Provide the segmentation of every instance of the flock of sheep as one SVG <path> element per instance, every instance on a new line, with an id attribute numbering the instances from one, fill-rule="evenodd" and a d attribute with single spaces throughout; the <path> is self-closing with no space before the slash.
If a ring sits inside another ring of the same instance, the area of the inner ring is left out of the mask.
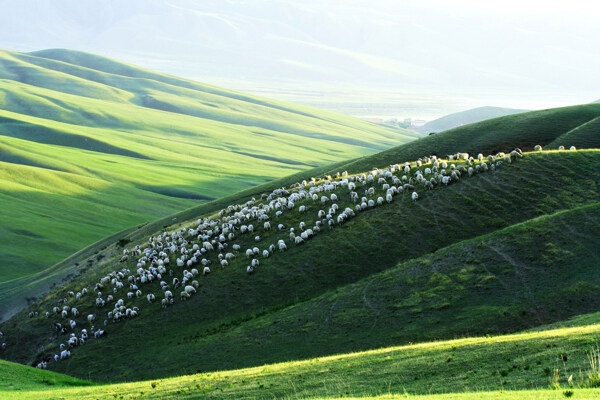
<path id="1" fill-rule="evenodd" d="M 492 170 L 523 156 L 519 148 L 507 154 L 501 153 L 485 157 L 481 154 L 474 158 L 467 153 L 456 153 L 443 160 L 433 156 L 422 157 L 415 162 L 391 165 L 384 169 L 375 169 L 355 176 L 344 173 L 294 184 L 288 188 L 279 188 L 262 195 L 260 200 L 252 199 L 242 204 L 230 205 L 213 216 L 199 219 L 191 226 L 150 237 L 146 245 L 124 250 L 119 264 L 126 265 L 100 278 L 97 282 L 76 292 L 70 291 L 50 310 L 45 312 L 43 317 L 51 322 L 58 334 L 66 336 L 57 353 L 37 362 L 37 368 L 46 368 L 48 362 L 69 358 L 72 349 L 85 343 L 89 338 L 98 338 L 106 334 L 105 326 L 136 317 L 141 313 L 139 299 L 144 297 L 149 304 L 159 300 L 163 308 L 169 308 L 176 300 L 176 295 L 182 302 L 197 294 L 201 277 L 209 275 L 215 264 L 223 269 L 242 254 L 248 259 L 244 270 L 250 275 L 259 269 L 261 259 L 267 259 L 276 252 L 285 252 L 289 247 L 302 245 L 325 229 L 332 229 L 342 225 L 360 213 L 393 201 L 396 196 L 408 195 L 413 202 L 419 199 L 418 190 L 430 190 L 437 186 L 446 186 L 466 177 Z M 316 218 L 305 218 L 312 223 L 300 221 L 297 227 L 289 227 L 276 221 L 285 213 L 297 213 L 301 216 L 316 212 Z M 261 236 L 275 229 L 282 238 L 268 245 Z M 81 317 L 76 305 L 91 297 L 88 308 L 94 311 Z M 29 312 L 29 318 L 39 318 L 38 312 Z M 102 321 L 102 330 L 94 326 L 97 319 Z M 240 243 L 255 243 L 243 250 Z M 6 348 L 6 343 L 1 343 L 0 352 Z M 163 293 L 159 299 L 153 292 Z M 536 146 L 535 151 L 542 151 L 541 146 Z"/>

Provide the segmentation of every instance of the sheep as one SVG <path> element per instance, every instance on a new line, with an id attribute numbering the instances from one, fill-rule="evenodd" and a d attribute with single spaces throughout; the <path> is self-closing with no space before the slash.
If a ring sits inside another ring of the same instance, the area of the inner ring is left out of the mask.
<path id="1" fill-rule="evenodd" d="M 248 267 L 247 265 L 246 271 L 248 274 L 252 274 L 253 270 L 254 271 L 253 267 L 249 265 Z"/>
<path id="2" fill-rule="evenodd" d="M 571 146 L 570 149 L 570 151 L 576 151 L 576 147 L 575 146 Z"/>
<path id="3" fill-rule="evenodd" d="M 189 293 L 184 290 L 180 292 L 180 299 L 183 300 L 189 299 L 192 296 Z"/>
<path id="4" fill-rule="evenodd" d="M 150 304 L 151 303 L 154 301 L 155 301 L 155 295 L 153 294 L 147 294 L 147 300 Z"/>
<path id="5" fill-rule="evenodd" d="M 173 295 L 171 291 L 170 290 L 166 290 L 168 291 L 165 291 L 164 296 L 165 294 L 165 299 L 168 300 L 169 300 L 173 298 Z"/>
<path id="6" fill-rule="evenodd" d="M 90 324 L 94 323 L 93 322 L 96 318 L 94 314 L 88 314 L 87 319 Z"/>
<path id="7" fill-rule="evenodd" d="M 185 285 L 184 291 L 191 295 L 194 294 L 196 294 L 196 288 L 194 286 L 188 285 L 186 287 Z"/>
<path id="8" fill-rule="evenodd" d="M 256 241 L 254 242 L 259 242 L 261 239 L 261 237 L 257 235 L 258 236 L 255 236 L 254 240 Z"/>
<path id="9" fill-rule="evenodd" d="M 61 351 L 60 355 L 60 359 L 62 360 L 68 358 L 70 355 L 70 351 L 68 350 L 64 350 L 62 351 Z"/>
<path id="10" fill-rule="evenodd" d="M 220 263 L 222 268 L 224 268 L 228 266 L 229 264 L 227 260 L 221 260 L 221 262 Z"/>
<path id="11" fill-rule="evenodd" d="M 307 206 L 303 205 L 299 207 L 299 213 L 305 213 L 306 211 L 306 207 Z"/>
<path id="12" fill-rule="evenodd" d="M 262 254 L 264 258 L 268 258 L 270 254 L 268 250 L 263 250 Z"/>
<path id="13" fill-rule="evenodd" d="M 564 151 L 565 149 L 565 147 L 561 145 L 561 146 L 558 147 L 559 152 L 560 151 Z"/>
<path id="14" fill-rule="evenodd" d="M 540 145 L 535 145 L 534 150 L 538 152 L 541 152 L 542 150 L 542 146 Z"/>
<path id="15" fill-rule="evenodd" d="M 279 250 L 283 252 L 283 251 L 287 250 L 287 247 L 284 241 L 283 240 L 279 240 L 278 242 L 278 246 Z"/>
<path id="16" fill-rule="evenodd" d="M 416 201 L 418 198 L 419 197 L 417 192 L 413 192 L 411 196 L 412 200 L 416 202 Z"/>
<path id="17" fill-rule="evenodd" d="M 203 275 L 207 275 L 211 273 L 209 272 L 211 272 L 209 267 L 207 266 L 205 267 L 204 267 L 203 271 Z"/>

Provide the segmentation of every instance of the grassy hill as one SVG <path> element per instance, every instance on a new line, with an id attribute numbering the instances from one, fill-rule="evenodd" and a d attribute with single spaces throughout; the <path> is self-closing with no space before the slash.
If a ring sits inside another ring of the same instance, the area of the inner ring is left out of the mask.
<path id="1" fill-rule="evenodd" d="M 126 230 L 102 240 L 49 268 L 33 275 L 0 284 L 0 320 L 5 319 L 33 299 L 46 292 L 54 285 L 64 281 L 103 260 L 97 260 L 98 252 L 102 250 L 107 255 L 121 250 L 109 246 L 119 239 L 126 236 L 132 240 L 139 240 L 172 223 L 173 219 L 181 221 L 222 208 L 232 203 L 255 196 L 278 187 L 286 186 L 310 176 L 320 176 L 346 170 L 352 173 L 357 173 L 374 167 L 394 163 L 398 161 L 415 159 L 425 154 L 436 154 L 443 155 L 465 150 L 474 153 L 481 151 L 485 153 L 501 150 L 509 151 L 518 143 L 525 150 L 531 150 L 536 144 L 549 145 L 560 136 L 600 115 L 600 104 L 591 104 L 531 112 L 502 117 L 464 126 L 413 141 L 382 152 L 348 161 L 343 161 L 297 173 L 235 193 L 184 211 L 179 214 L 169 216 L 145 225 L 132 226 L 138 222 L 132 221 Z M 60 246 L 71 246 L 71 242 L 60 242 L 41 247 L 55 253 Z M 587 147 L 600 147 L 600 138 L 592 135 L 590 140 L 586 140 Z M 21 258 L 34 257 L 27 248 L 23 248 Z M 123 224 L 112 229 L 111 234 L 124 228 Z M 105 223 L 100 213 L 96 226 Z M 133 207 L 134 201 L 127 201 L 123 207 Z M 129 213 L 121 217 L 126 220 L 133 214 Z M 88 219 L 93 219 L 96 214 L 91 212 Z M 124 191 L 119 191 L 119 195 L 125 196 Z M 549 147 L 558 148 L 558 144 L 554 144 Z M 30 236 L 29 241 L 36 240 Z M 171 208 L 169 214 L 176 209 Z"/>
<path id="2" fill-rule="evenodd" d="M 183 221 L 213 212 L 234 203 L 243 201 L 275 188 L 289 185 L 311 176 L 321 176 L 346 170 L 352 173 L 362 172 L 376 166 L 384 166 L 403 160 L 413 160 L 425 154 L 437 154 L 441 156 L 459 151 L 468 151 L 474 154 L 478 152 L 509 151 L 517 145 L 526 150 L 532 150 L 536 144 L 541 144 L 546 148 L 557 148 L 561 144 L 552 143 L 558 138 L 570 131 L 600 116 L 600 104 L 583 105 L 531 112 L 502 117 L 467 125 L 423 138 L 371 155 L 351 160 L 347 160 L 297 173 L 256 186 L 252 186 L 238 192 L 168 216 L 147 224 L 133 226 L 102 240 L 45 270 L 25 278 L 15 279 L 0 286 L 0 321 L 6 319 L 33 299 L 38 298 L 55 285 L 68 281 L 74 276 L 83 272 L 99 263 L 103 263 L 122 250 L 113 244 L 122 237 L 135 241 L 139 241 L 176 221 Z M 600 137 L 592 135 L 579 148 L 600 148 Z M 32 256 L 25 247 L 22 257 Z M 130 200 L 124 207 L 131 206 L 136 203 Z M 50 252 L 58 245 L 46 246 Z M 60 245 L 71 246 L 70 242 L 61 242 Z M 100 251 L 106 258 L 98 260 Z M 118 231 L 119 227 L 115 227 L 112 232 Z M 90 219 L 95 215 L 90 213 Z"/>
<path id="3" fill-rule="evenodd" d="M 528 228 L 539 226 L 539 237 L 529 242 L 524 241 L 518 228 L 498 237 L 506 242 L 506 248 L 485 237 L 478 242 L 460 244 L 487 253 L 486 240 L 499 248 L 494 260 L 506 252 L 508 258 L 495 265 L 481 254 L 468 255 L 458 266 L 452 264 L 443 269 L 435 255 L 408 265 L 425 269 L 422 277 L 414 276 L 414 296 L 402 275 L 389 272 L 393 268 L 403 268 L 403 263 L 460 242 L 544 215 L 599 202 L 600 150 L 571 152 L 548 152 L 527 154 L 524 159 L 491 172 L 464 179 L 450 186 L 420 193 L 421 197 L 415 204 L 403 195 L 393 202 L 360 214 L 342 227 L 324 231 L 305 244 L 262 260 L 259 272 L 249 276 L 244 272 L 248 261 L 241 255 L 224 270 L 217 269 L 202 281 L 199 294 L 164 310 L 157 303 L 150 305 L 142 298 L 132 301 L 142 309 L 140 317 L 108 326 L 109 335 L 75 350 L 67 363 L 52 364 L 52 368 L 98 380 L 125 380 L 245 366 L 296 358 L 439 338 L 471 333 L 506 332 L 558 320 L 594 307 L 598 286 L 578 288 L 578 282 L 597 278 L 583 270 L 573 277 L 573 290 L 566 297 L 574 303 L 557 310 L 555 304 L 531 304 L 533 288 L 525 285 L 519 288 L 520 305 L 514 305 L 514 293 L 507 295 L 501 282 L 520 282 L 523 273 L 531 274 L 524 282 L 539 281 L 540 267 L 535 260 L 525 259 L 511 269 L 511 258 L 527 249 L 533 255 L 539 243 L 556 234 L 555 248 L 545 247 L 549 265 L 564 259 L 574 264 L 584 259 L 592 263 L 598 256 L 593 251 L 597 207 L 573 211 L 589 215 L 590 225 L 583 225 L 568 235 L 589 238 L 583 247 L 572 250 L 572 242 L 562 240 L 543 219 Z M 29 320 L 23 312 L 1 326 L 11 343 L 4 356 L 12 360 L 29 363 L 55 351 L 62 338 L 53 333 L 49 322 L 42 317 Z M 117 267 L 113 262 L 88 270 L 29 309 L 44 312 L 69 290 L 77 290 Z M 341 336 L 337 342 L 312 333 L 322 326 L 326 308 L 338 316 L 329 333 Z M 380 321 L 369 319 L 377 309 L 379 300 L 368 293 L 379 289 L 391 299 L 381 305 L 392 310 L 384 312 Z M 301 218 L 310 224 L 318 207 L 309 203 L 310 213 L 302 217 L 295 213 L 280 217 L 287 226 L 296 226 Z M 473 285 L 474 291 L 491 302 L 481 309 L 464 307 Z M 284 232 L 264 232 L 260 228 L 258 232 L 268 244 L 288 235 Z M 451 316 L 460 310 L 482 316 L 476 321 L 454 320 Z M 82 315 L 98 312 L 88 299 L 77 303 Z M 393 334 L 383 328 L 381 336 L 369 334 L 372 325 L 398 327 Z M 395 318 L 413 323 L 410 329 L 395 326 Z M 252 237 L 240 237 L 242 248 L 253 245 Z M 398 279 L 398 286 L 385 284 L 389 278 Z M 337 312 L 334 299 L 340 292 L 340 308 Z M 339 202 L 342 209 L 348 200 L 343 193 Z M 436 274 L 427 272 L 427 265 L 436 266 Z M 157 287 L 149 289 L 162 297 L 162 292 Z M 166 338 L 164 327 L 174 327 Z M 520 243 L 527 248 L 508 248 Z M 460 251 L 449 247 L 448 255 Z M 385 270 L 391 275 L 373 275 Z M 255 335 L 265 329 L 270 335 Z M 152 371 L 142 367 L 152 362 Z M 461 282 L 470 290 L 456 287 Z M 283 324 L 280 332 L 274 321 Z M 506 238 L 516 234 L 514 242 Z M 565 272 L 557 269 L 557 277 Z"/>
<path id="4" fill-rule="evenodd" d="M 525 112 L 529 110 L 507 108 L 487 106 L 485 106 L 450 114 L 426 123 L 420 127 L 415 127 L 414 130 L 425 134 L 441 132 L 446 130 L 481 121 L 493 118 Z"/>
<path id="5" fill-rule="evenodd" d="M 574 327 L 556 328 L 542 331 L 500 336 L 478 337 L 382 348 L 364 352 L 350 353 L 236 370 L 209 372 L 171 378 L 118 384 L 85 386 L 89 384 L 63 375 L 0 361 L 0 394 L 7 400 L 28 399 L 95 399 L 134 398 L 146 399 L 229 398 L 251 399 L 272 398 L 312 398 L 316 399 L 357 398 L 395 399 L 404 398 L 427 400 L 448 399 L 563 399 L 569 390 L 574 399 L 592 399 L 600 396 L 600 389 L 590 389 L 590 372 L 589 356 L 595 350 L 600 336 L 600 320 L 597 313 L 586 318 L 587 324 L 573 323 Z M 572 374 L 574 378 L 571 386 L 567 380 Z"/>
<path id="6" fill-rule="evenodd" d="M 0 266 L 0 284 L 38 272 L 86 246 L 110 234 L 291 173 L 349 158 L 369 154 L 414 139 L 417 133 L 380 126 L 332 112 L 257 97 L 158 73 L 90 54 L 66 50 L 47 50 L 26 54 L 0 50 L 0 200 L 3 205 L 0 210 L 0 252 L 3 256 Z"/>
<path id="7" fill-rule="evenodd" d="M 585 148 L 600 147 L 600 117 L 597 117 L 563 134 L 550 143 L 549 147 L 555 149 L 562 145 L 567 149 L 571 146 L 575 146 L 578 148 Z"/>

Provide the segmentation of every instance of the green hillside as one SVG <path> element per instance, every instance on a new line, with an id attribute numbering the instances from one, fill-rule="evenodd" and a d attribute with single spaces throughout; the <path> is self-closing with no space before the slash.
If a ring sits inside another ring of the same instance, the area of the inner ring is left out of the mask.
<path id="1" fill-rule="evenodd" d="M 352 173 L 364 171 L 373 167 L 394 163 L 398 161 L 415 159 L 425 154 L 437 154 L 442 155 L 465 150 L 475 153 L 480 151 L 487 152 L 500 149 L 506 151 L 515 147 L 515 143 L 522 143 L 517 135 L 523 135 L 525 145 L 520 146 L 524 149 L 532 149 L 535 144 L 547 146 L 558 137 L 600 115 L 600 104 L 591 104 L 531 112 L 503 117 L 468 125 L 430 136 L 378 153 L 353 160 L 340 162 L 298 173 L 230 195 L 154 222 L 138 230 L 130 229 L 109 240 L 104 240 L 101 245 L 95 245 L 53 266 L 34 275 L 19 279 L 0 285 L 0 320 L 4 319 L 20 308 L 27 304 L 26 298 L 35 298 L 52 286 L 75 274 L 80 273 L 84 264 L 97 264 L 96 253 L 112 244 L 122 236 L 129 235 L 132 240 L 139 240 L 172 223 L 172 219 L 182 220 L 189 219 L 265 192 L 277 187 L 286 186 L 310 176 L 320 176 L 346 170 Z M 70 246 L 70 242 L 62 242 L 58 245 L 48 246 L 49 253 L 62 246 Z M 600 148 L 600 140 L 595 140 L 593 136 L 591 141 L 587 141 L 590 147 Z M 100 214 L 97 219 L 96 226 L 106 223 Z M 21 257 L 33 257 L 25 247 Z M 125 207 L 137 204 L 133 201 L 126 201 Z M 123 228 L 123 225 L 112 228 L 111 233 Z M 90 213 L 88 219 L 92 219 L 98 214 Z M 246 184 L 240 184 L 237 189 L 243 188 Z M 125 196 L 125 192 L 121 191 L 120 195 Z M 30 236 L 30 240 L 36 240 Z"/>
<path id="2" fill-rule="evenodd" d="M 495 171 L 464 178 L 452 185 L 421 192 L 418 202 L 412 202 L 408 195 L 400 196 L 393 202 L 361 213 L 341 227 L 324 231 L 302 246 L 292 246 L 284 253 L 275 252 L 269 259 L 262 259 L 259 271 L 249 277 L 244 270 L 248 262 L 242 253 L 223 270 L 217 268 L 202 280 L 198 295 L 162 310 L 160 304 L 149 305 L 142 296 L 131 303 L 140 307 L 141 317 L 117 323 L 108 323 L 108 336 L 75 349 L 68 363 L 53 363 L 51 368 L 77 375 L 84 370 L 86 379 L 115 381 L 166 376 L 199 370 L 227 369 L 298 358 L 412 342 L 472 333 L 507 332 L 558 320 L 588 310 L 596 304 L 598 286 L 578 287 L 577 282 L 596 278 L 582 269 L 573 279 L 572 305 L 555 310 L 555 304 L 526 302 L 534 293 L 528 285 L 521 288 L 520 306 L 513 304 L 514 296 L 504 294 L 501 282 L 519 280 L 525 270 L 535 282 L 540 266 L 531 260 L 517 260 L 526 265 L 511 269 L 510 262 L 512 255 L 523 253 L 523 248 L 509 249 L 509 245 L 521 244 L 531 250 L 553 233 L 545 219 L 536 220 L 531 230 L 539 226 L 540 238 L 523 241 L 518 226 L 499 237 L 518 236 L 513 242 L 505 238 L 507 249 L 498 244 L 499 258 L 505 251 L 509 257 L 496 265 L 482 256 L 468 255 L 460 266 L 448 265 L 446 269 L 426 258 L 405 265 L 433 264 L 440 275 L 426 272 L 413 280 L 415 295 L 405 283 L 403 294 L 383 283 L 408 261 L 456 243 L 489 253 L 484 237 L 477 243 L 461 242 L 540 216 L 599 202 L 600 151 L 532 153 Z M 119 267 L 112 262 L 82 272 L 81 276 L 4 324 L 8 339 L 17 338 L 28 346 L 15 346 L 14 339 L 4 356 L 12 360 L 29 363 L 51 355 L 63 338 L 56 334 L 42 315 L 70 290 L 78 290 Z M 575 216 L 590 215 L 589 222 L 568 235 L 590 237 L 583 247 L 573 250 L 571 242 L 556 239 L 555 248 L 548 247 L 546 263 L 596 261 L 597 253 L 588 254 L 595 244 L 597 207 L 574 210 Z M 323 309 L 314 304 L 325 304 L 324 309 L 335 310 L 333 299 L 338 295 L 345 306 L 339 309 L 339 320 L 331 326 L 331 335 L 341 335 L 340 340 L 332 341 L 310 333 L 322 323 Z M 382 321 L 364 320 L 359 308 L 372 315 L 379 299 L 369 300 L 368 293 L 380 289 L 389 296 L 392 311 L 382 314 Z M 309 212 L 305 217 L 295 213 L 282 215 L 277 221 L 293 227 L 301 220 L 311 224 L 319 207 L 308 200 Z M 412 322 L 411 329 L 396 329 L 393 336 L 383 328 L 381 336 L 368 333 L 373 325 L 396 326 L 391 320 L 399 316 Z M 472 287 L 491 303 L 480 309 L 464 308 Z M 85 314 L 99 312 L 93 304 L 93 297 L 75 303 L 81 312 L 78 324 L 86 327 Z M 262 236 L 260 248 L 287 236 L 286 232 L 267 232 L 260 228 L 256 232 Z M 483 317 L 477 321 L 454 320 L 452 311 L 463 310 Z M 251 235 L 239 238 L 242 249 L 255 245 Z M 338 204 L 343 208 L 349 203 L 348 195 L 340 191 Z M 27 319 L 26 313 L 32 310 L 40 311 L 40 318 Z M 156 282 L 149 290 L 162 299 L 162 293 Z M 164 327 L 177 327 L 165 338 Z M 270 335 L 255 335 L 265 328 Z M 456 299 L 445 292 L 456 290 Z M 455 287 L 460 283 L 470 290 Z M 568 218 L 558 214 L 557 221 Z M 407 304 L 397 302 L 406 297 Z M 385 270 L 384 276 L 373 275 Z M 151 371 L 143 366 L 153 364 Z"/>
<path id="3" fill-rule="evenodd" d="M 450 114 L 426 123 L 422 126 L 413 128 L 417 131 L 428 134 L 432 132 L 436 133 L 439 132 L 469 124 L 485 120 L 514 114 L 526 112 L 527 110 L 488 106 L 484 106 L 460 112 Z"/>
<path id="4" fill-rule="evenodd" d="M 600 103 L 524 113 L 489 120 L 457 128 L 413 141 L 409 143 L 378 153 L 353 160 L 339 162 L 301 172 L 257 186 L 253 186 L 238 192 L 161 219 L 145 225 L 128 229 L 89 247 L 47 269 L 26 278 L 17 279 L 0 285 L 0 320 L 5 319 L 27 304 L 27 299 L 38 298 L 52 286 L 69 280 L 69 278 L 98 263 L 97 257 L 100 250 L 106 255 L 115 254 L 123 250 L 113 245 L 118 239 L 126 237 L 134 241 L 141 240 L 175 221 L 183 221 L 218 210 L 230 204 L 246 200 L 278 187 L 287 186 L 312 176 L 320 176 L 346 170 L 352 173 L 362 172 L 376 166 L 382 166 L 398 162 L 398 160 L 413 160 L 425 154 L 434 154 L 443 155 L 465 150 L 475 154 L 480 151 L 485 153 L 495 150 L 509 151 L 517 145 L 526 150 L 532 150 L 536 144 L 558 148 L 556 144 L 550 145 L 557 138 L 600 115 Z M 600 148 L 600 138 L 592 136 L 591 140 L 586 141 L 587 146 L 578 146 L 578 148 Z M 31 253 L 23 249 L 23 258 Z M 61 242 L 62 245 L 70 246 L 70 243 Z M 238 190 L 246 185 L 240 184 Z M 136 203 L 127 202 L 126 206 Z M 49 251 L 57 247 L 53 245 Z"/>
<path id="5" fill-rule="evenodd" d="M 346 170 L 353 172 L 363 171 L 377 165 L 385 165 L 402 160 L 413 160 L 425 154 L 435 154 L 439 156 L 443 156 L 461 151 L 476 154 L 480 152 L 486 154 L 495 153 L 499 151 L 510 151 L 516 147 L 520 148 L 524 151 L 532 151 L 536 145 L 549 146 L 554 149 L 558 149 L 558 145 L 550 145 L 553 141 L 570 131 L 600 116 L 600 104 L 586 104 L 580 105 L 528 112 L 491 119 L 459 127 L 429 136 L 424 137 L 406 144 L 348 162 L 342 162 L 323 170 L 326 174 L 339 170 Z M 596 135 L 586 142 L 587 145 L 579 148 L 600 148 L 600 136 Z M 568 149 L 572 144 L 564 144 Z"/>
<path id="6" fill-rule="evenodd" d="M 94 55 L 65 50 L 48 50 L 26 54 L 0 50 L 0 200 L 3 205 L 0 210 L 0 252 L 3 256 L 0 271 L 0 292 L 7 290 L 6 282 L 38 272 L 82 248 L 110 234 L 267 181 L 316 166 L 372 153 L 414 139 L 417 133 L 377 125 L 331 112 L 257 97 L 157 73 Z"/>
<path id="7" fill-rule="evenodd" d="M 600 147 L 600 117 L 597 117 L 584 124 L 581 125 L 569 131 L 555 139 L 549 146 L 551 148 L 556 149 L 560 146 L 565 146 L 565 149 L 569 149 L 571 145 L 580 148 L 596 148 Z"/>
<path id="8" fill-rule="evenodd" d="M 85 387 L 85 383 L 66 376 L 0 361 L 0 393 L 3 399 L 115 399 L 187 399 L 196 398 L 229 399 L 296 398 L 309 399 L 367 398 L 388 399 L 406 398 L 424 400 L 453 399 L 564 399 L 566 391 L 571 391 L 574 399 L 592 399 L 600 397 L 600 389 L 590 389 L 590 372 L 589 356 L 596 348 L 600 335 L 600 320 L 596 314 L 587 319 L 593 323 L 537 332 L 413 344 L 262 366 L 246 369 L 199 373 L 185 376 L 127 383 Z M 571 385 L 567 380 L 572 374 L 574 378 Z M 558 380 L 554 377 L 558 369 Z"/>

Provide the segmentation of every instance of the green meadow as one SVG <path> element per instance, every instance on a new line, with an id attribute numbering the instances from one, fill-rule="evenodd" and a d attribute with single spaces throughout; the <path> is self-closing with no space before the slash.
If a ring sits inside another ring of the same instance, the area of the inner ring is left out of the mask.
<path id="1" fill-rule="evenodd" d="M 265 99 L 154 72 L 94 55 L 66 50 L 49 50 L 26 54 L 0 50 L 0 220 L 0 254 L 4 255 L 0 267 L 0 284 L 41 271 L 86 246 L 110 234 L 240 190 L 319 165 L 372 153 L 417 138 L 418 133 L 380 126 L 329 111 Z"/>

